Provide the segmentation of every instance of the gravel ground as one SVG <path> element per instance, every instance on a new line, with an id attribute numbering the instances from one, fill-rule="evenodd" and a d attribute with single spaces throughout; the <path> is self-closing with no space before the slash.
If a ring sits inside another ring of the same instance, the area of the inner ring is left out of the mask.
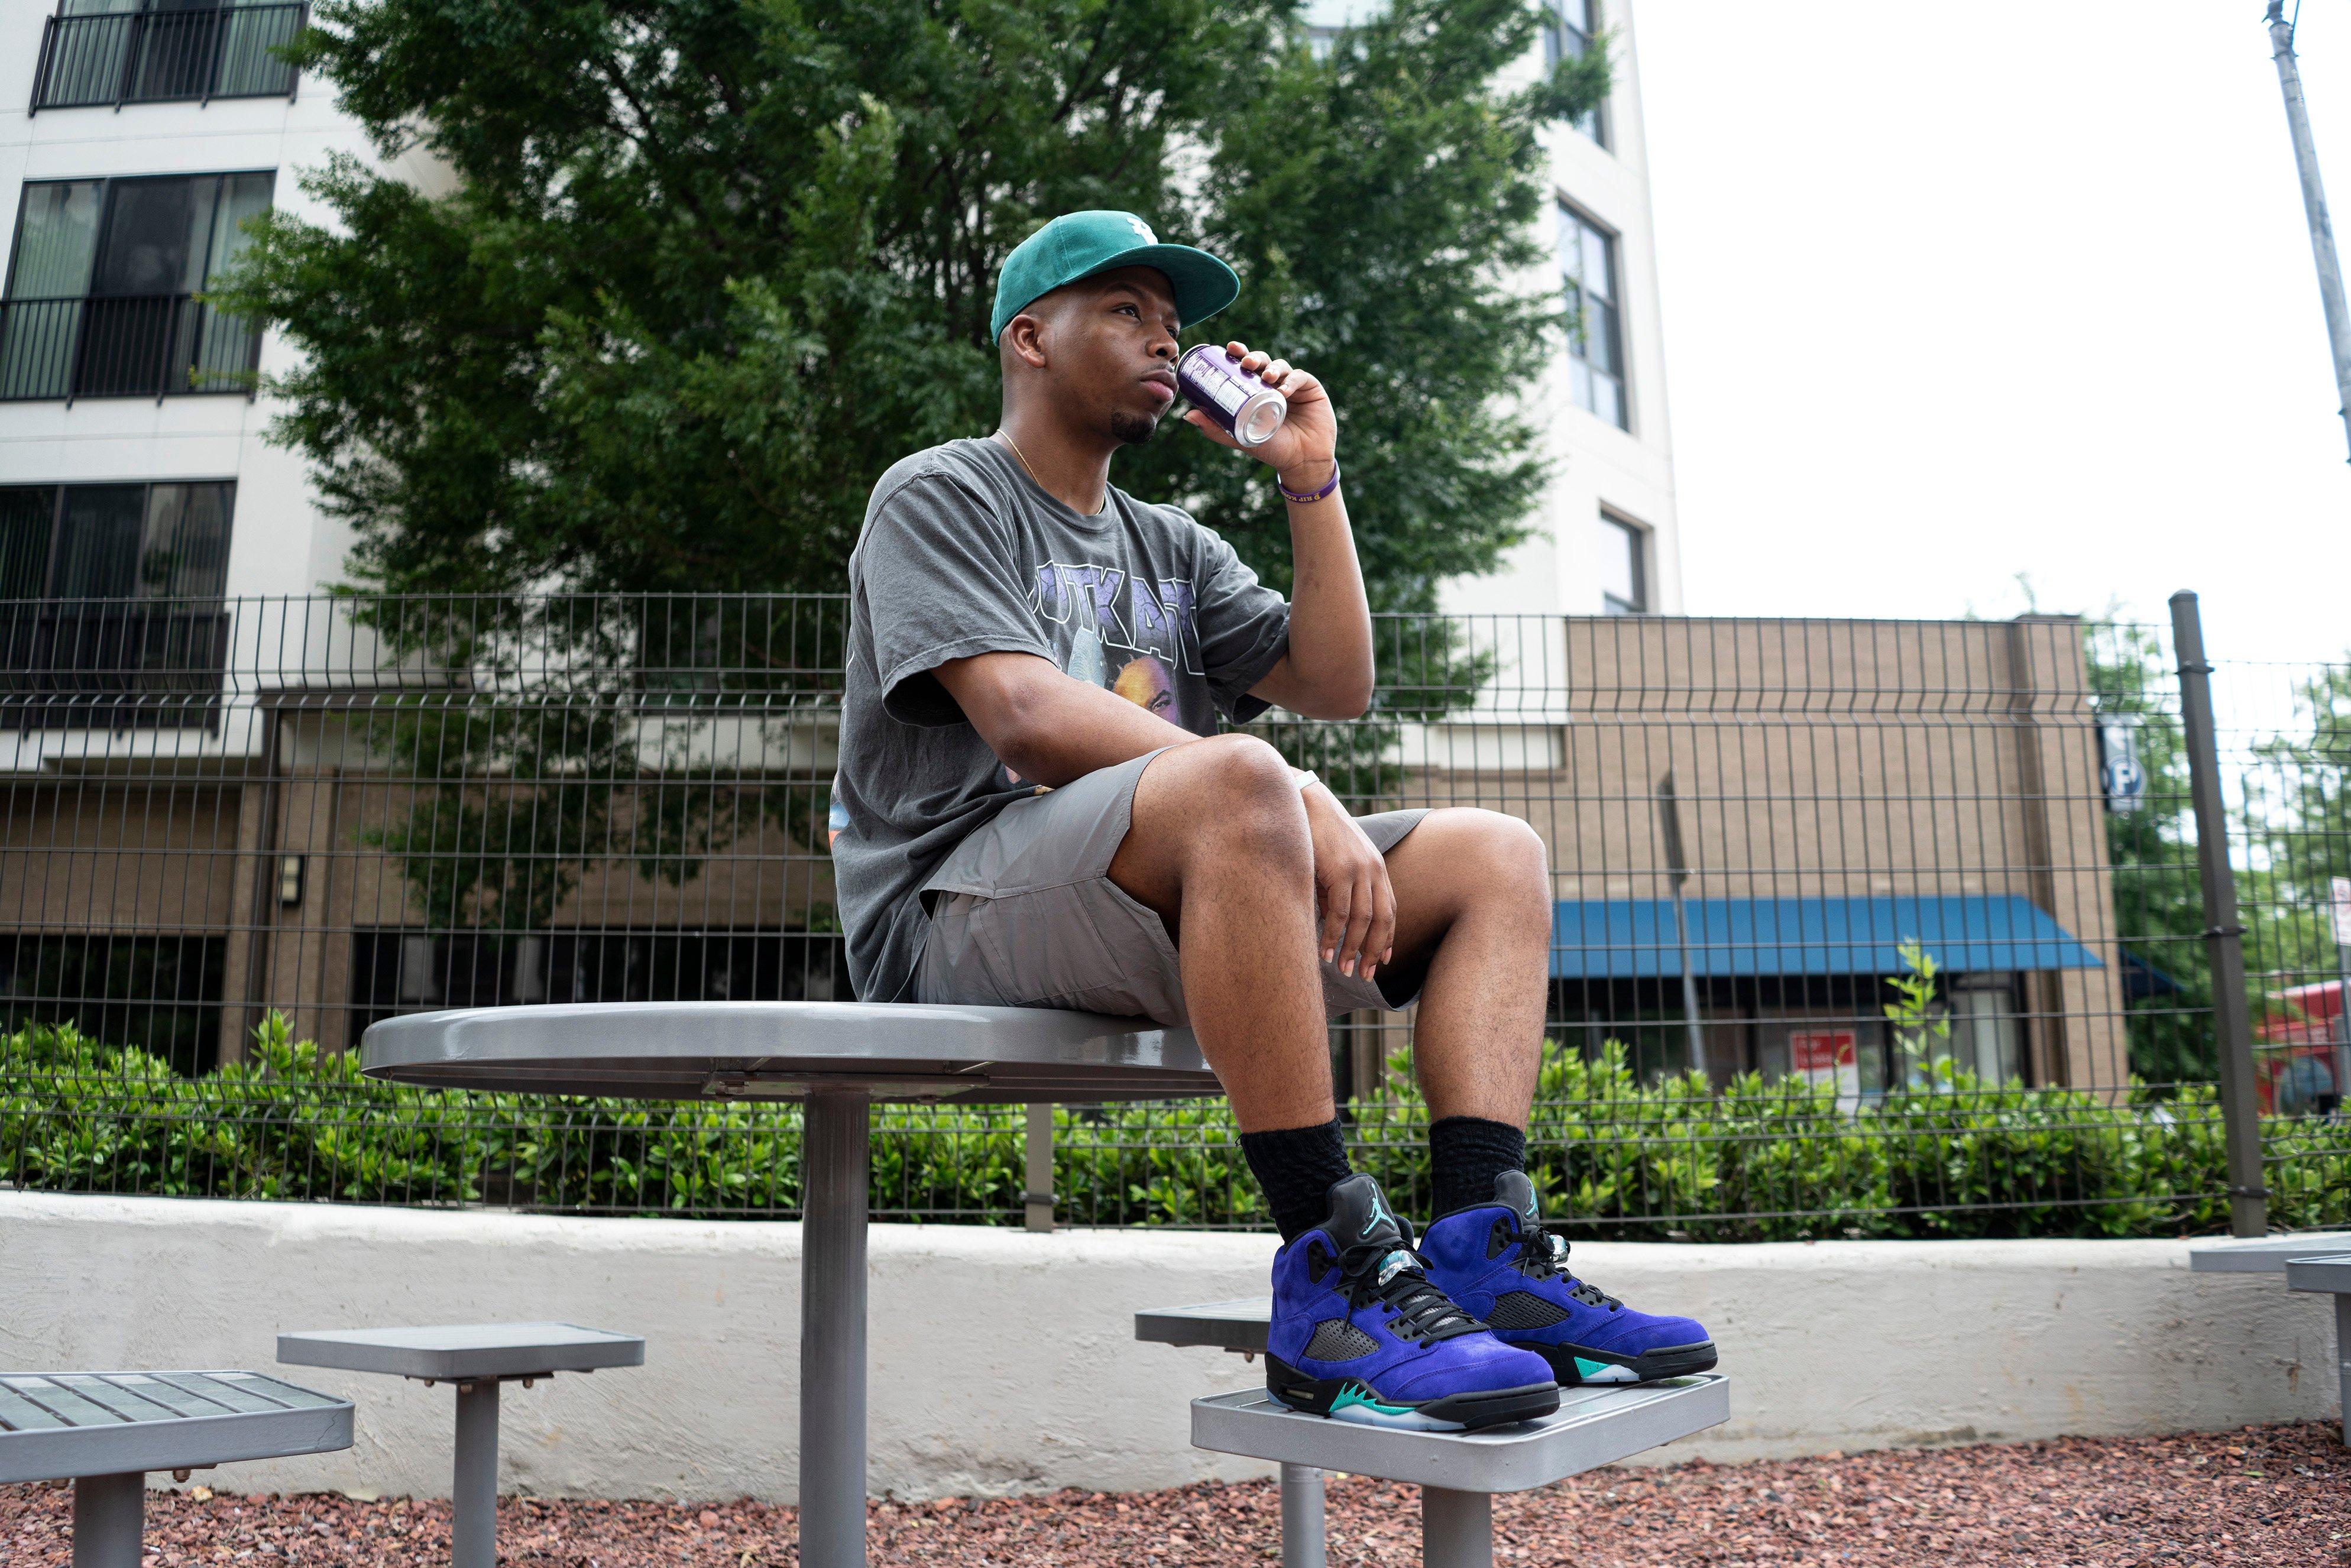
<path id="1" fill-rule="evenodd" d="M 2163 1438 L 2063 1441 L 1823 1457 L 1799 1461 L 1601 1470 L 1541 1491 L 1497 1500 L 1497 1561 L 1606 1568 L 1677 1564 L 1828 1564 L 2157 1565 L 2247 1564 L 2351 1568 L 2351 1461 L 2332 1426 L 2297 1425 Z M 1263 1562 L 1274 1558 L 1280 1510 L 1270 1482 L 1120 1495 L 1064 1492 L 1011 1500 L 873 1505 L 872 1562 L 896 1568 L 1186 1568 Z M 422 1568 L 448 1560 L 445 1504 L 212 1494 L 196 1490 L 150 1500 L 148 1568 L 235 1562 Z M 502 1561 L 511 1568 L 773 1568 L 795 1563 L 792 1511 L 747 1503 L 700 1507 L 524 1500 L 501 1504 Z M 1416 1490 L 1349 1478 L 1331 1486 L 1330 1560 L 1333 1565 L 1418 1563 Z M 0 1486 L 0 1563 L 10 1568 L 68 1568 L 69 1494 L 64 1486 Z"/>

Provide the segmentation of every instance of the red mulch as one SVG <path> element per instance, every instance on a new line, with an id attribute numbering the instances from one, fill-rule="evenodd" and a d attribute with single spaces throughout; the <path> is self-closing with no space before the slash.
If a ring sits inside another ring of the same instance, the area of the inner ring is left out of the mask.
<path id="1" fill-rule="evenodd" d="M 2159 1438 L 2060 1441 L 1824 1457 L 1796 1461 L 1600 1470 L 1536 1493 L 1497 1499 L 1497 1561 L 1608 1568 L 1676 1564 L 1864 1564 L 2153 1565 L 2250 1564 L 2351 1568 L 2351 1461 L 2333 1426 L 2301 1425 Z M 1198 1568 L 1272 1560 L 1278 1537 L 1278 1499 L 1270 1482 L 1119 1495 L 1068 1492 L 1005 1500 L 872 1506 L 872 1562 L 912 1568 Z M 241 1562 L 413 1568 L 447 1562 L 446 1504 L 187 1493 L 150 1498 L 148 1568 Z M 797 1563 L 791 1510 L 748 1503 L 695 1506 L 516 1500 L 501 1504 L 501 1558 L 511 1568 L 777 1568 Z M 1329 1541 L 1332 1564 L 1412 1564 L 1419 1562 L 1416 1490 L 1351 1478 L 1332 1483 Z M 10 1568 L 67 1568 L 69 1494 L 66 1486 L 0 1486 L 0 1563 Z"/>

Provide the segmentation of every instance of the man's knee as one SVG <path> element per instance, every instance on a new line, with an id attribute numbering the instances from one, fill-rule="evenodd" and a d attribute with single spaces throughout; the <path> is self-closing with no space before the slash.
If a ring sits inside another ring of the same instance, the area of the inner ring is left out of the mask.
<path id="1" fill-rule="evenodd" d="M 1523 819 L 1483 808 L 1447 807 L 1433 810 L 1427 821 L 1452 842 L 1447 846 L 1478 855 L 1492 863 L 1542 870 L 1547 856 L 1541 835 Z"/>
<path id="2" fill-rule="evenodd" d="M 1488 889 L 1510 888 L 1522 893 L 1547 908 L 1552 892 L 1546 846 L 1537 831 L 1522 819 L 1482 808 L 1454 808 L 1435 814 L 1443 820 L 1447 858 Z"/>
<path id="3" fill-rule="evenodd" d="M 1311 846 L 1303 803 L 1290 768 L 1276 748 L 1254 736 L 1228 734 L 1205 739 L 1190 749 L 1200 751 L 1198 789 L 1189 803 L 1199 812 L 1194 830 L 1203 846 L 1215 846 L 1210 852 L 1240 853 L 1275 862 L 1301 861 L 1311 865 Z"/>
<path id="4" fill-rule="evenodd" d="M 1251 735 L 1228 734 L 1175 747 L 1154 762 L 1144 776 L 1155 785 L 1152 831 L 1166 834 L 1180 848 L 1179 858 L 1246 855 L 1270 867 L 1295 861 L 1311 867 L 1311 845 L 1303 806 L 1290 767 L 1272 746 Z"/>

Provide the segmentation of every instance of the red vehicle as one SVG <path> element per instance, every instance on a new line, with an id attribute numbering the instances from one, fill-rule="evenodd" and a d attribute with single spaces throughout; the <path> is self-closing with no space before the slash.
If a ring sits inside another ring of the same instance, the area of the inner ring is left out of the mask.
<path id="1" fill-rule="evenodd" d="M 2304 985 L 2272 994 L 2273 1006 L 2258 1029 L 2255 1064 L 2257 1091 L 2262 1113 L 2294 1115 L 2327 1113 L 2340 1104 L 2351 1046 L 2346 1042 L 2344 984 L 2338 980 Z"/>

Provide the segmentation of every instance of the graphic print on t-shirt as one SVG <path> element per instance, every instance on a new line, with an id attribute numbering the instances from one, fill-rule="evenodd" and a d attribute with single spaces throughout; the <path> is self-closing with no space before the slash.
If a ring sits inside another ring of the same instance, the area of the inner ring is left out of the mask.
<path id="1" fill-rule="evenodd" d="M 1192 582 L 1180 578 L 1150 581 L 1117 566 L 1091 562 L 1046 562 L 1033 569 L 1030 601 L 1062 670 L 1072 677 L 1106 688 L 1194 733 L 1213 733 L 1212 715 L 1187 713 L 1176 674 L 1202 675 Z M 1190 686 L 1205 699 L 1205 690 L 1196 679 Z"/>

